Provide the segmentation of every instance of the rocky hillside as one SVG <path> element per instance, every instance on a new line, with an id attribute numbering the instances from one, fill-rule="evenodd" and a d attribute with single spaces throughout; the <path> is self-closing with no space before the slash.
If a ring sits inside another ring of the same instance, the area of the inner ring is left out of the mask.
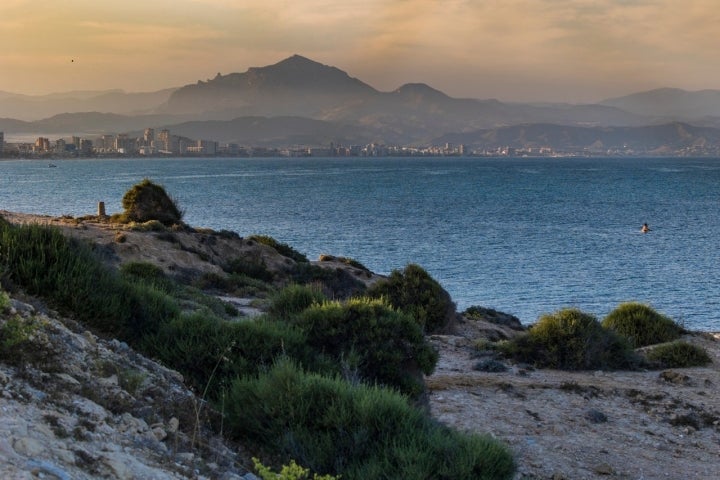
<path id="1" fill-rule="evenodd" d="M 524 328 L 512 319 L 487 310 L 480 320 L 461 320 L 453 333 L 429 338 L 441 355 L 435 373 L 425 378 L 430 412 L 437 420 L 462 430 L 491 434 L 511 447 L 518 465 L 516 479 L 557 479 L 716 478 L 720 440 L 720 334 L 688 334 L 685 339 L 706 349 L 714 362 L 706 367 L 632 372 L 570 372 L 536 369 L 497 358 L 482 345 L 518 335 Z M 181 375 L 140 355 L 122 341 L 96 336 L 80 323 L 51 310 L 40 300 L 15 291 L 0 312 L 2 350 L 0 358 L 0 478 L 253 479 L 249 472 L 251 453 L 213 433 L 223 431 L 220 416 L 184 385 Z M 0 212 L 9 222 L 52 224 L 70 235 L 90 241 L 108 264 L 116 266 L 129 262 L 149 262 L 161 267 L 166 274 L 187 280 L 223 274 L 227 258 L 260 258 L 273 272 L 284 272 L 296 262 L 269 246 L 227 233 L 190 229 L 183 231 L 154 231 L 109 224 L 92 217 L 81 219 L 43 217 Z M 341 258 L 327 256 L 314 264 L 333 272 L 340 270 L 367 286 L 380 278 Z M 252 304 L 251 312 L 264 309 L 263 298 L 224 298 L 239 305 Z"/>
<path id="2" fill-rule="evenodd" d="M 121 341 L 98 338 L 79 324 L 48 309 L 36 299 L 21 297 L 11 299 L 11 305 L 0 313 L 0 321 L 5 325 L 12 325 L 17 333 L 13 338 L 3 338 L 4 355 L 0 362 L 0 477 L 10 479 L 36 478 L 81 479 L 109 478 L 122 479 L 173 479 L 196 478 L 251 479 L 240 446 L 229 444 L 208 427 L 217 419 L 196 394 L 185 387 L 181 375 L 139 355 Z"/>

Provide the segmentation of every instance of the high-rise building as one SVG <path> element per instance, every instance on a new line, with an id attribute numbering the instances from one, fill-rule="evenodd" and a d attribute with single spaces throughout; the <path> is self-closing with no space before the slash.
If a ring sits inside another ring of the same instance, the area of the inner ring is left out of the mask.
<path id="1" fill-rule="evenodd" d="M 160 149 L 166 151 L 166 152 L 171 151 L 172 151 L 170 143 L 171 139 L 169 130 L 165 129 L 164 129 L 159 132 L 158 140 L 161 142 Z"/>
<path id="2" fill-rule="evenodd" d="M 155 139 L 155 133 L 153 128 L 146 128 L 144 132 L 144 145 L 148 146 L 152 145 Z"/>

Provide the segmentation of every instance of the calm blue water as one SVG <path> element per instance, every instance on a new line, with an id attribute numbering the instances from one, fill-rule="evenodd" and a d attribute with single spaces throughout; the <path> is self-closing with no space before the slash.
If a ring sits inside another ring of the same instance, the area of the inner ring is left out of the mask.
<path id="1" fill-rule="evenodd" d="M 532 324 L 540 314 L 571 305 L 602 317 L 622 301 L 636 300 L 646 302 L 691 328 L 720 331 L 720 271 L 715 264 L 720 257 L 720 159 L 211 159 L 155 160 L 87 160 L 57 161 L 58 168 L 49 168 L 44 161 L 0 161 L 0 209 L 31 213 L 83 215 L 95 213 L 97 201 L 105 201 L 108 213 L 120 211 L 122 194 L 145 176 L 164 185 L 185 210 L 189 225 L 238 231 L 241 235 L 268 234 L 313 258 L 322 253 L 353 257 L 380 274 L 413 262 L 422 265 L 450 292 L 460 309 L 479 304 L 514 314 Z M 647 234 L 639 233 L 640 224 L 647 221 L 653 230 Z"/>

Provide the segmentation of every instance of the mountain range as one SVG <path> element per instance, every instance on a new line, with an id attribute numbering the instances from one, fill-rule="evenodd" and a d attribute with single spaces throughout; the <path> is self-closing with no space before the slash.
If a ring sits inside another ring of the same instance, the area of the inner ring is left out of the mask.
<path id="1" fill-rule="evenodd" d="M 382 92 L 337 68 L 295 55 L 272 65 L 252 68 L 243 73 L 217 74 L 214 78 L 181 87 L 143 93 L 127 93 L 119 90 L 96 92 L 73 92 L 40 96 L 29 96 L 0 92 L 0 130 L 8 134 L 77 134 L 90 135 L 141 131 L 144 127 L 167 128 L 174 134 L 226 142 L 268 146 L 378 143 L 417 146 L 448 142 L 479 146 L 501 144 L 518 147 L 536 145 L 551 147 L 565 145 L 606 147 L 629 144 L 657 148 L 667 145 L 704 145 L 720 139 L 720 89 L 695 92 L 666 88 L 601 101 L 595 104 L 536 104 L 503 102 L 492 99 L 454 98 L 423 83 L 409 83 L 389 92 Z"/>

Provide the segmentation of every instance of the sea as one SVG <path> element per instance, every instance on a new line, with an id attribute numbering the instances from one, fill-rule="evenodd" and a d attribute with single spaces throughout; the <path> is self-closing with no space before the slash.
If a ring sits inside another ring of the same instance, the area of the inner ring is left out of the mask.
<path id="1" fill-rule="evenodd" d="M 186 222 L 192 226 L 235 231 L 241 235 L 264 234 L 288 244 L 313 259 L 324 253 L 353 258 L 377 273 L 386 274 L 412 263 L 422 266 L 451 294 L 460 311 L 477 304 L 517 316 L 525 324 L 533 324 L 541 315 L 574 306 L 601 319 L 620 303 L 632 300 L 646 303 L 691 329 L 720 332 L 720 158 L 436 158 L 130 159 L 53 160 L 54 169 L 46 160 L 12 160 L 0 162 L 0 209 L 57 216 L 95 214 L 99 200 L 105 202 L 108 213 L 121 212 L 121 197 L 133 185 L 146 177 L 164 186 L 184 210 Z M 648 223 L 651 231 L 641 234 L 642 223 Z"/>

